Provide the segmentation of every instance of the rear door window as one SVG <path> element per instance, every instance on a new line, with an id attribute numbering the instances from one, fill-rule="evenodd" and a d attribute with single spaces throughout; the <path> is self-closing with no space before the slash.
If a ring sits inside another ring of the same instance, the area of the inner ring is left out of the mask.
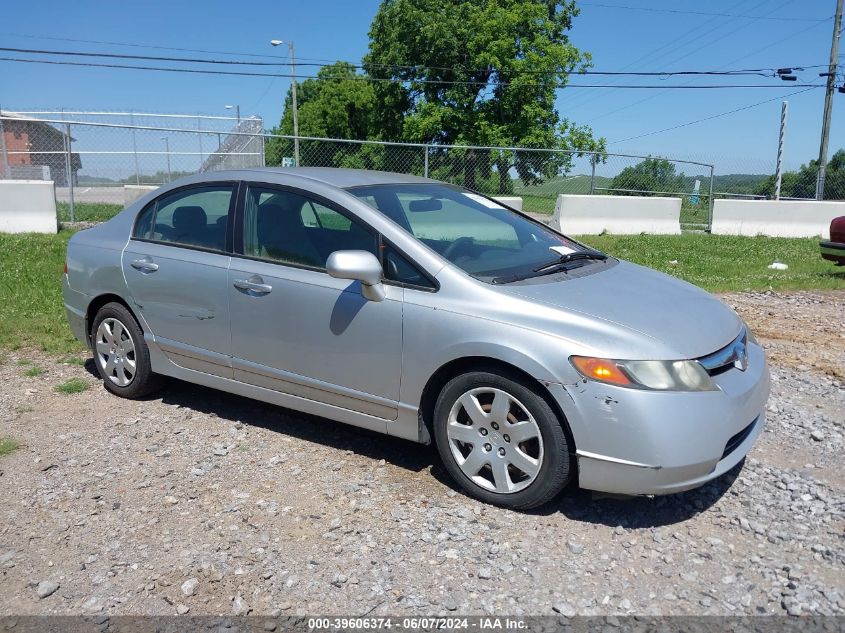
<path id="1" fill-rule="evenodd" d="M 177 191 L 163 196 L 156 200 L 154 212 L 149 220 L 147 208 L 142 212 L 136 224 L 135 237 L 214 250 L 225 250 L 228 218 L 234 191 L 234 186 L 230 184 L 216 184 Z"/>

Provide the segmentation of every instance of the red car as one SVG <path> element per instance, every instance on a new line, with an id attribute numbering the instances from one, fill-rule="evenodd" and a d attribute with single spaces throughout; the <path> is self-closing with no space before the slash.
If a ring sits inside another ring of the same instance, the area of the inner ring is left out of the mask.
<path id="1" fill-rule="evenodd" d="M 841 266 L 845 266 L 845 216 L 832 219 L 830 229 L 830 240 L 820 242 L 821 255 L 824 259 L 832 261 Z"/>

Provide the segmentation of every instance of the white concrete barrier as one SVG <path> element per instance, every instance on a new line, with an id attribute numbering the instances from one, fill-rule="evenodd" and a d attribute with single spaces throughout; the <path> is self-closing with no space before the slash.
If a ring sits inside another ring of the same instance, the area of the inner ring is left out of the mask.
<path id="1" fill-rule="evenodd" d="M 591 235 L 606 232 L 612 234 L 681 234 L 680 219 L 681 199 L 669 197 L 650 197 L 628 196 L 560 194 L 557 199 L 551 227 L 560 232 L 572 235 Z"/>
<path id="2" fill-rule="evenodd" d="M 53 181 L 27 180 L 0 180 L 0 232 L 13 233 L 35 232 L 40 233 L 57 233 L 58 225 Z"/>
<path id="3" fill-rule="evenodd" d="M 523 198 L 516 196 L 492 196 L 493 199 L 498 201 L 510 207 L 519 211 L 522 211 L 523 207 Z"/>
<path id="4" fill-rule="evenodd" d="M 716 199 L 714 205 L 711 232 L 715 234 L 755 236 L 760 235 L 778 237 L 812 237 L 819 236 L 826 240 L 830 238 L 829 228 L 831 220 L 836 217 L 845 216 L 845 202 L 824 201 L 762 200 L 742 200 Z"/>
<path id="5" fill-rule="evenodd" d="M 158 186 L 134 185 L 123 185 L 124 197 L 124 206 L 127 206 L 144 195 L 159 188 Z"/>

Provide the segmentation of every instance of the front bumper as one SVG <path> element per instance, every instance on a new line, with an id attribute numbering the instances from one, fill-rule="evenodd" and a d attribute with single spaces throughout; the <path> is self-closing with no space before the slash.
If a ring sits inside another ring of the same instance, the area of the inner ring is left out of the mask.
<path id="1" fill-rule="evenodd" d="M 822 258 L 835 262 L 840 265 L 845 265 L 845 243 L 842 243 L 830 241 L 822 241 L 820 244 L 820 250 Z"/>
<path id="2" fill-rule="evenodd" d="M 769 393 L 769 374 L 763 350 L 757 344 L 748 344 L 748 368 L 744 371 L 734 368 L 712 378 L 720 389 L 710 392 L 662 392 L 624 388 L 592 381 L 587 381 L 553 390 L 572 429 L 577 451 L 580 487 L 590 490 L 633 495 L 674 493 L 697 487 L 725 473 L 741 461 L 762 432 L 765 422 L 764 409 Z"/>

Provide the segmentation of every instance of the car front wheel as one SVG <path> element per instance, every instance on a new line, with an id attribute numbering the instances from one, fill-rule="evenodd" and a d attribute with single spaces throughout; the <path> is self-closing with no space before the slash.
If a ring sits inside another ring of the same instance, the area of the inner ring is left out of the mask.
<path id="1" fill-rule="evenodd" d="M 434 428 L 437 447 L 444 465 L 456 482 L 470 495 L 488 503 L 515 509 L 528 509 L 544 504 L 558 494 L 570 480 L 570 447 L 560 421 L 548 403 L 533 387 L 515 376 L 510 377 L 496 373 L 480 371 L 461 375 L 447 382 L 435 405 Z"/>
<path id="2" fill-rule="evenodd" d="M 92 325 L 92 342 L 95 364 L 107 390 L 119 396 L 132 399 L 143 397 L 159 389 L 163 383 L 163 378 L 152 372 L 148 349 L 141 329 L 134 317 L 124 305 L 114 302 L 105 305 L 98 311 Z"/>

